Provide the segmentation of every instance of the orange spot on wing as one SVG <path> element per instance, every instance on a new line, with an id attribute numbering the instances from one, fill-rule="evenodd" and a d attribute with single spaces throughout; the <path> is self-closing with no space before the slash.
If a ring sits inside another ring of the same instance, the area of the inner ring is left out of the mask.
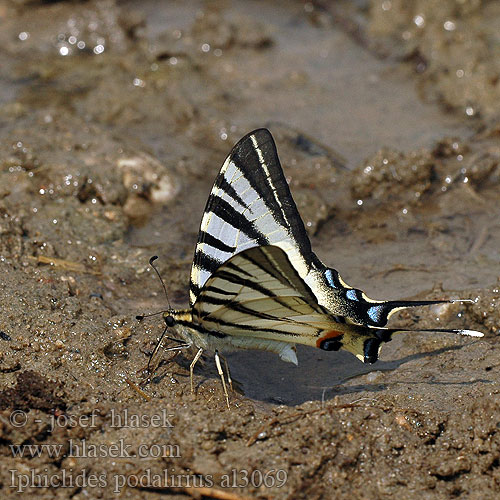
<path id="1" fill-rule="evenodd" d="M 331 338 L 340 337 L 343 335 L 343 332 L 332 330 L 325 332 L 325 334 L 316 341 L 316 347 L 320 347 L 322 342 L 327 339 Z"/>

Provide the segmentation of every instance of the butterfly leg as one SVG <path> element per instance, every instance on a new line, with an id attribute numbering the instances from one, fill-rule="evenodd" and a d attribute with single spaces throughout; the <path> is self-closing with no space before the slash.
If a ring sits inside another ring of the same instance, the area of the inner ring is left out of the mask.
<path id="1" fill-rule="evenodd" d="M 221 378 L 224 394 L 225 396 L 228 409 L 230 409 L 229 398 L 225 381 L 224 375 L 220 361 L 220 357 L 218 352 L 216 349 L 215 354 L 215 361 L 216 365 L 219 375 Z"/>
<path id="2" fill-rule="evenodd" d="M 225 357 L 221 355 L 220 356 L 224 362 L 227 375 L 228 382 L 230 387 L 231 391 L 234 391 L 231 377 L 228 363 Z"/>
<path id="3" fill-rule="evenodd" d="M 194 385 L 193 381 L 194 367 L 201 356 L 204 350 L 200 348 L 194 358 L 190 365 L 190 377 L 191 393 L 194 394 Z"/>

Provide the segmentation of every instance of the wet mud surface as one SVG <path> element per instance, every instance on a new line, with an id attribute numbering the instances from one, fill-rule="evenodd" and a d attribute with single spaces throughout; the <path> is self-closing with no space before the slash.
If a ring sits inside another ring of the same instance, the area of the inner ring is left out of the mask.
<path id="1" fill-rule="evenodd" d="M 421 2 L 158 2 L 0 2 L 0 304 L 0 485 L 2 498 L 309 498 L 496 498 L 500 487 L 500 315 L 500 140 L 498 6 L 496 2 L 425 1 Z M 155 254 L 174 306 L 187 306 L 188 276 L 202 212 L 215 175 L 233 144 L 248 131 L 266 125 L 275 136 L 284 170 L 318 256 L 350 283 L 376 298 L 471 298 L 474 303 L 455 303 L 400 313 L 390 324 L 408 328 L 472 328 L 486 333 L 482 339 L 428 333 L 399 335 L 383 348 L 380 362 L 366 366 L 348 354 L 298 349 L 299 367 L 290 366 L 269 353 L 249 351 L 227 355 L 235 386 L 228 411 L 212 357 L 203 358 L 195 371 L 196 395 L 189 393 L 189 364 L 195 352 L 159 352 L 155 374 L 148 381 L 145 367 L 163 327 L 160 316 L 136 322 L 135 315 L 165 309 L 165 298 L 147 259 Z"/>

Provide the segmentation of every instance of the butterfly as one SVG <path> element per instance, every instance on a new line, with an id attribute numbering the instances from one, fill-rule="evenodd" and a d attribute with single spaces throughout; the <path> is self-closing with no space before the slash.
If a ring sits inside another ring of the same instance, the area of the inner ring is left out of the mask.
<path id="1" fill-rule="evenodd" d="M 202 219 L 191 270 L 189 287 L 190 301 L 189 308 L 180 310 L 169 309 L 164 315 L 167 328 L 174 327 L 181 338 L 179 347 L 194 346 L 199 349 L 190 367 L 192 391 L 194 366 L 205 350 L 213 352 L 228 406 L 229 400 L 219 353 L 239 349 L 259 349 L 276 353 L 283 361 L 298 364 L 295 345 L 302 344 L 328 351 L 347 350 L 366 363 L 376 363 L 382 343 L 389 341 L 394 333 L 406 330 L 385 327 L 392 314 L 404 308 L 454 302 L 454 300 L 373 300 L 362 291 L 348 285 L 335 269 L 325 266 L 312 251 L 310 241 L 282 170 L 273 138 L 268 130 L 262 128 L 249 133 L 236 144 L 226 159 L 213 185 Z M 478 331 L 439 328 L 425 331 L 448 332 L 478 337 L 484 336 Z"/>

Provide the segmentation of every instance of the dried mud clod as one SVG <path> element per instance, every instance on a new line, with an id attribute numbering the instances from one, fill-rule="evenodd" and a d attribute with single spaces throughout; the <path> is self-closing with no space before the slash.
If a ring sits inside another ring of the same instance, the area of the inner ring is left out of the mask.
<path id="1" fill-rule="evenodd" d="M 16 409 L 26 411 L 33 409 L 40 410 L 47 413 L 51 413 L 57 409 L 66 410 L 66 404 L 63 398 L 64 394 L 61 383 L 51 381 L 38 373 L 34 371 L 28 370 L 17 375 L 17 382 L 15 387 L 6 389 L 0 392 L 0 410 L 11 409 Z"/>

